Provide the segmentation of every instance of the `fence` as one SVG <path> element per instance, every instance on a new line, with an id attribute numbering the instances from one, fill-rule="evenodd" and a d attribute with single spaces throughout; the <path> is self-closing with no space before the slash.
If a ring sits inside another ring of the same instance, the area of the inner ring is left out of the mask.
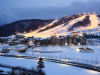
<path id="1" fill-rule="evenodd" d="M 43 57 L 45 61 L 45 59 L 52 60 L 61 61 L 66 62 L 70 62 L 81 63 L 95 66 L 100 66 L 100 62 L 98 60 L 97 62 L 97 58 L 96 57 L 96 61 L 92 60 L 88 60 L 76 58 L 73 58 L 67 57 L 66 56 L 64 57 L 56 55 L 56 56 L 51 55 L 53 56 L 48 55 L 36 54 L 31 53 L 33 54 L 22 55 L 21 53 L 18 54 L 14 52 L 12 53 L 5 54 L 5 53 L 2 55 L 11 55 L 24 56 L 33 57 L 37 58 L 37 59 L 41 57 L 42 59 Z"/>

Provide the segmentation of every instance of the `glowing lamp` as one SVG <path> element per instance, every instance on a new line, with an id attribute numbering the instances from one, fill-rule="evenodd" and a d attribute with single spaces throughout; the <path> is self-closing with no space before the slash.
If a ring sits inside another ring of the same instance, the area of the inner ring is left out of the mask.
<path id="1" fill-rule="evenodd" d="M 95 15 L 95 12 L 94 13 Z"/>
<path id="2" fill-rule="evenodd" d="M 84 11 L 84 16 L 86 14 Z"/>

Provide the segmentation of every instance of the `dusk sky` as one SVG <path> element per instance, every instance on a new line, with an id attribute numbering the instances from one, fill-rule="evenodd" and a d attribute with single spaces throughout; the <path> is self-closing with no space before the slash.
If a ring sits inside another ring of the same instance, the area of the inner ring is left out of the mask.
<path id="1" fill-rule="evenodd" d="M 59 18 L 69 15 L 80 13 L 85 13 L 83 12 L 89 13 L 87 12 L 91 13 L 96 12 L 96 13 L 100 12 L 100 0 L 0 0 L 0 25 L 6 24 L 9 23 L 20 20 L 29 19 L 56 19 L 56 17 Z"/>

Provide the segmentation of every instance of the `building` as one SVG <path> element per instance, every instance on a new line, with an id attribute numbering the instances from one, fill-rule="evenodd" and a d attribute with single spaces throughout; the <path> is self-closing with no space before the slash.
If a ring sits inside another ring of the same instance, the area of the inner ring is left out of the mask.
<path id="1" fill-rule="evenodd" d="M 56 44 L 61 45 L 67 45 L 65 46 L 70 45 L 79 45 L 77 44 L 82 45 L 86 45 L 86 38 L 80 36 L 74 35 L 69 35 L 56 37 L 56 35 L 54 34 L 50 37 L 49 37 L 42 39 L 43 38 L 40 39 L 38 38 L 34 41 L 40 43 L 42 45 L 58 45 Z"/>
<path id="2" fill-rule="evenodd" d="M 65 38 L 66 37 L 62 36 L 57 37 L 59 38 L 58 41 L 59 39 L 58 43 L 59 42 L 58 44 L 60 45 L 64 45 L 65 43 Z"/>
<path id="3" fill-rule="evenodd" d="M 80 37 L 80 44 L 82 45 L 86 45 L 86 38 L 82 37 Z"/>
<path id="4" fill-rule="evenodd" d="M 57 39 L 56 34 L 52 34 L 51 37 L 51 44 L 55 45 L 56 44 L 57 44 L 58 37 Z"/>

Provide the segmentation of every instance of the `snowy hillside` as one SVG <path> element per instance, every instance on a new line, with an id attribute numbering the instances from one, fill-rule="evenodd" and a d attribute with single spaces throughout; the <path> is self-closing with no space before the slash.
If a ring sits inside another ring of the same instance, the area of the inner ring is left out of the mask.
<path id="1" fill-rule="evenodd" d="M 26 36 L 27 37 L 33 36 L 36 37 L 43 37 L 41 38 L 51 37 L 52 34 L 56 34 L 58 36 L 63 36 L 71 34 L 73 32 L 77 32 L 79 36 L 80 35 L 82 36 L 83 33 L 89 34 L 100 35 L 100 15 L 98 14 L 92 13 L 94 14 L 87 14 L 83 13 L 85 14 L 78 14 L 74 15 L 76 14 L 70 16 L 66 16 L 59 19 L 53 20 L 55 19 L 45 20 L 36 19 L 26 20 L 22 20 L 14 22 L 10 24 L 0 26 L 0 36 L 6 36 L 13 35 L 17 32 L 16 31 L 20 34 L 21 32 L 21 34 Z"/>
<path id="2" fill-rule="evenodd" d="M 93 13 L 95 14 L 79 14 L 70 16 L 66 16 L 57 20 L 55 20 L 51 23 L 46 26 L 40 28 L 35 31 L 33 31 L 30 33 L 22 34 L 28 37 L 31 36 L 39 37 L 46 38 L 44 37 L 49 37 L 53 34 L 56 34 L 58 36 L 63 36 L 73 33 L 71 32 L 76 32 L 80 35 L 84 34 L 82 33 L 92 34 L 99 35 L 100 33 L 100 25 L 99 27 L 100 23 L 100 15 Z"/>
<path id="3" fill-rule="evenodd" d="M 35 30 L 39 28 L 40 27 L 44 26 L 52 22 L 53 20 L 54 19 L 46 20 L 36 19 L 32 19 L 30 20 L 22 20 L 18 21 L 8 24 L 0 26 L 0 36 L 7 36 L 16 34 L 16 31 L 20 33 L 23 33 L 25 31 L 26 32 L 30 32 Z"/>

